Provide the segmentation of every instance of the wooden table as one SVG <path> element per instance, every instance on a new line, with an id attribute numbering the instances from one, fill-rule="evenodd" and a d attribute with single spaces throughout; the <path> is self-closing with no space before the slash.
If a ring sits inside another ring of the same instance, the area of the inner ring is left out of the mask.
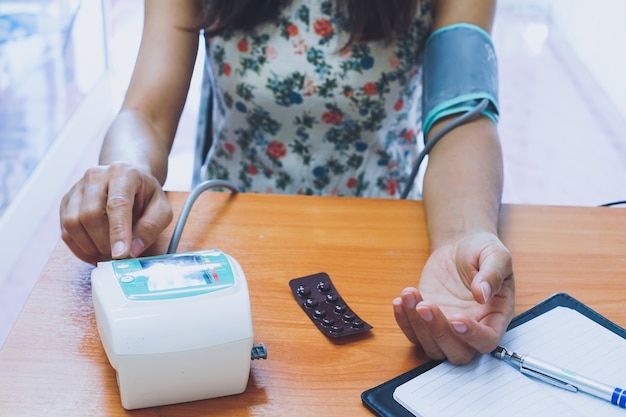
<path id="1" fill-rule="evenodd" d="M 312 415 L 345 416 L 372 415 L 361 403 L 360 393 L 424 362 L 397 328 L 392 313 L 391 301 L 406 285 L 415 285 L 429 251 L 422 202 L 412 201 L 242 194 L 202 193 L 194 207 L 177 251 L 218 248 L 237 258 L 246 273 L 250 292 L 256 342 L 265 342 L 269 356 L 266 361 L 253 361 L 248 388 L 242 395 L 128 412 L 121 407 L 115 373 L 107 361 L 96 330 L 90 287 L 91 266 L 77 260 L 62 243 L 55 249 L 30 298 L 0 354 L 0 416 L 218 416 L 289 416 Z M 569 293 L 620 325 L 626 327 L 626 210 L 617 208 L 584 208 L 529 206 L 503 206 L 501 235 L 513 254 L 517 289 L 517 313 L 526 310 L 559 290 Z M 344 298 L 359 315 L 375 327 L 368 335 L 333 342 L 316 329 L 296 304 L 287 285 L 290 279 L 322 271 L 328 272 Z M 165 252 L 173 227 L 166 231 L 152 252 Z M 182 207 L 186 193 L 169 193 L 175 212 Z"/>

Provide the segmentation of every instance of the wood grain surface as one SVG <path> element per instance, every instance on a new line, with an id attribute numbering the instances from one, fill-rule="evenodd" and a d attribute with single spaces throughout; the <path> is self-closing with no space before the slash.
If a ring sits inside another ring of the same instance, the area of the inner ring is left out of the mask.
<path id="1" fill-rule="evenodd" d="M 183 233 L 178 252 L 217 248 L 235 257 L 246 272 L 250 293 L 256 342 L 266 343 L 269 359 L 253 362 L 247 390 L 241 395 L 131 411 L 122 408 L 115 376 L 99 341 L 91 298 L 90 274 L 93 267 L 76 259 L 62 242 L 57 246 L 0 354 L 0 416 L 293 416 L 310 415 L 355 416 L 372 414 L 361 404 L 360 393 L 425 362 L 400 332 L 393 318 L 391 302 L 405 286 L 416 284 L 429 252 L 422 202 L 413 201 L 245 194 L 211 192 L 199 195 Z M 626 293 L 622 286 L 626 279 L 626 210 L 617 208 L 588 208 L 505 205 L 502 210 L 501 235 L 513 254 L 517 294 L 516 309 L 518 314 L 557 292 L 567 292 L 621 326 L 626 326 Z M 292 297 L 288 284 L 289 279 L 326 271 L 347 303 L 374 328 L 365 334 L 337 340 L 327 338 L 313 326 Z M 149 253 L 164 253 L 167 247 L 174 225 L 170 226 Z M 168 193 L 176 213 L 181 209 L 187 193 Z M 223 311 L 224 320 L 228 320 L 229 311 Z"/>

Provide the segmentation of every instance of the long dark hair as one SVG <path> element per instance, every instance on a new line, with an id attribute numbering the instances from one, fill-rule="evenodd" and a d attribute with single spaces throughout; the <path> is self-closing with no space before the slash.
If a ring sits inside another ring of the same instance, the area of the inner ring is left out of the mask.
<path id="1" fill-rule="evenodd" d="M 346 18 L 342 21 L 344 28 L 349 34 L 348 45 L 358 42 L 377 40 L 383 40 L 389 42 L 407 32 L 418 7 L 424 0 L 336 0 L 338 10 L 345 10 Z M 268 22 L 276 18 L 280 11 L 290 0 L 201 0 L 203 4 L 203 27 L 205 31 L 205 35 L 209 37 L 217 35 L 228 29 L 239 30 L 248 30 L 261 23 Z"/>

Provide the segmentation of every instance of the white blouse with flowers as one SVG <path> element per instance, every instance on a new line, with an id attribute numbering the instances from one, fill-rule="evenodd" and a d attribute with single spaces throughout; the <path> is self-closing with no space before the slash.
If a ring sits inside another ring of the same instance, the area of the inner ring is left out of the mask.
<path id="1" fill-rule="evenodd" d="M 431 28 L 430 2 L 426 1 L 417 11 L 408 34 L 388 45 L 381 41 L 357 44 L 342 52 L 348 35 L 341 31 L 338 19 L 342 18 L 333 1 L 291 0 L 276 21 L 258 26 L 251 32 L 231 31 L 208 41 L 207 60 L 212 77 L 211 82 L 214 93 L 213 131 L 214 143 L 208 155 L 206 178 L 230 180 L 246 192 L 379 197 L 397 198 L 405 186 L 418 150 L 421 121 L 421 50 Z"/>

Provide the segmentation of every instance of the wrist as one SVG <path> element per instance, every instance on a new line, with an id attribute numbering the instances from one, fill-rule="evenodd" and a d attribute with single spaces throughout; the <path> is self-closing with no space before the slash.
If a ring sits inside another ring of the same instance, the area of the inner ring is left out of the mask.
<path id="1" fill-rule="evenodd" d="M 127 109 L 123 109 L 117 116 L 107 132 L 100 154 L 99 163 L 103 165 L 111 165 L 115 163 L 124 163 L 132 166 L 154 177 L 163 185 L 167 174 L 167 165 L 171 141 L 167 140 L 160 133 L 154 124 L 141 112 Z"/>
<path id="2" fill-rule="evenodd" d="M 431 253 L 445 246 L 453 245 L 462 240 L 473 236 L 488 235 L 499 239 L 497 231 L 495 227 L 476 227 L 457 229 L 451 229 L 441 230 L 431 233 L 429 229 L 429 233 L 430 249 Z"/>

